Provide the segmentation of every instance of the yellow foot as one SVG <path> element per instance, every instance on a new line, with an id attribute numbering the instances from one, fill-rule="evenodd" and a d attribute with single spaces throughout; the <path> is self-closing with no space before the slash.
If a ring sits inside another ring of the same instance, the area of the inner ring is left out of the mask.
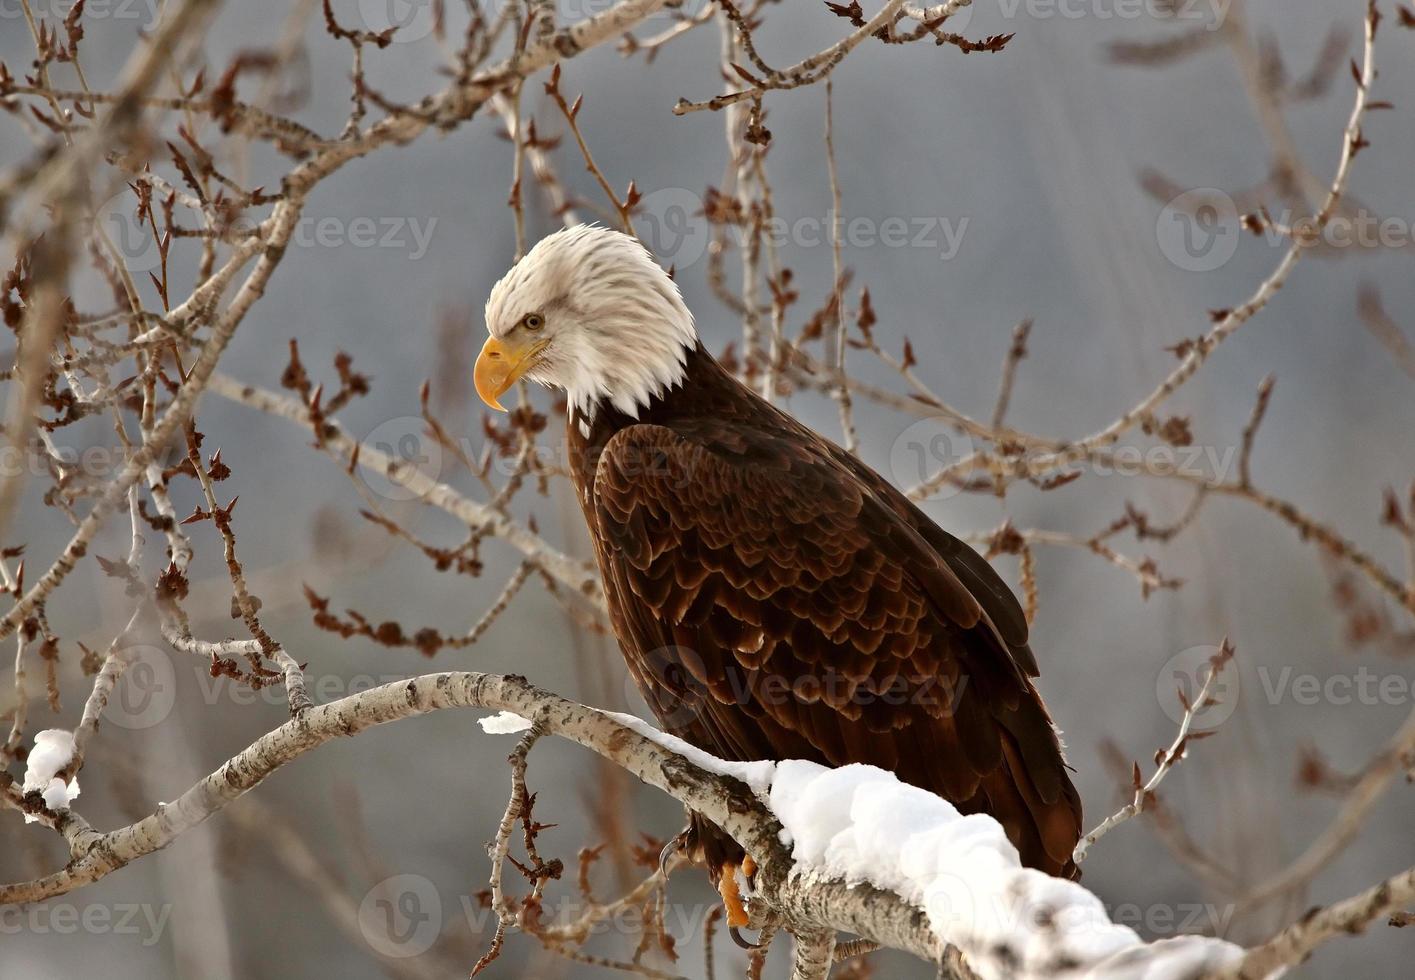
<path id="1" fill-rule="evenodd" d="M 745 854 L 743 860 L 741 867 L 743 874 L 747 877 L 749 881 L 754 877 L 757 869 L 756 863 L 750 854 Z"/>
<path id="2" fill-rule="evenodd" d="M 740 890 L 736 875 L 739 865 L 726 863 L 721 866 L 718 886 L 727 916 L 727 922 L 730 927 L 746 927 L 750 921 L 742 900 Z M 751 861 L 749 856 L 746 861 Z"/>

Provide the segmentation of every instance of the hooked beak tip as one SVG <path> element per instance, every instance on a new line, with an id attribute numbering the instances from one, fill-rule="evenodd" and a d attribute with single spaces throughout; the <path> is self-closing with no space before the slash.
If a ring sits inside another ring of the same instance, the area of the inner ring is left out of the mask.
<path id="1" fill-rule="evenodd" d="M 528 365 L 527 352 L 516 350 L 494 337 L 490 337 L 479 354 L 474 369 L 474 382 L 478 395 L 487 406 L 497 411 L 506 412 L 506 408 L 498 400 L 522 375 Z"/>

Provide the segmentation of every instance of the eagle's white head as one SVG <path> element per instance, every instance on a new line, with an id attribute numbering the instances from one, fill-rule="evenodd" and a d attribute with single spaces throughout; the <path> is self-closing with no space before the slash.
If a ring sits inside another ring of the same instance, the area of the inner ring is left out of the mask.
<path id="1" fill-rule="evenodd" d="M 494 285 L 484 311 L 489 337 L 475 365 L 475 384 L 484 402 L 500 410 L 499 397 L 523 375 L 541 384 L 566 391 L 574 413 L 588 419 L 601 399 L 634 418 L 651 399 L 682 381 L 687 357 L 697 340 L 693 319 L 676 285 L 638 240 L 616 231 L 593 225 L 577 225 L 543 238 Z"/>

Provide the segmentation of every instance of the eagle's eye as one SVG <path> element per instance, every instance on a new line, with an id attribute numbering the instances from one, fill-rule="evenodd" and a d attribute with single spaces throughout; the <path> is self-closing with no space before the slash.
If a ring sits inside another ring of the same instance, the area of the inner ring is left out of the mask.
<path id="1" fill-rule="evenodd" d="M 544 324 L 544 317 L 540 314 L 536 313 L 526 314 L 520 323 L 527 329 L 533 331 L 539 330 Z"/>

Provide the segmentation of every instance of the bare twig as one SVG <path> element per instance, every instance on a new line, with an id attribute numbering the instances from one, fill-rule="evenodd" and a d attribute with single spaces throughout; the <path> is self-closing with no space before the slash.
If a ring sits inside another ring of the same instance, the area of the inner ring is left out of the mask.
<path id="1" fill-rule="evenodd" d="M 1200 690 L 1192 700 L 1181 690 L 1179 695 L 1184 707 L 1184 712 L 1174 741 L 1157 755 L 1156 770 L 1148 780 L 1141 782 L 1139 766 L 1134 767 L 1133 799 L 1119 810 L 1105 819 L 1078 842 L 1072 858 L 1078 865 L 1083 862 L 1091 846 L 1116 827 L 1144 812 L 1151 796 L 1176 763 L 1184 758 L 1189 743 L 1207 733 L 1190 733 L 1194 718 L 1212 705 L 1210 691 L 1216 679 L 1233 656 L 1233 647 L 1225 640 L 1217 654 L 1209 661 Z"/>

